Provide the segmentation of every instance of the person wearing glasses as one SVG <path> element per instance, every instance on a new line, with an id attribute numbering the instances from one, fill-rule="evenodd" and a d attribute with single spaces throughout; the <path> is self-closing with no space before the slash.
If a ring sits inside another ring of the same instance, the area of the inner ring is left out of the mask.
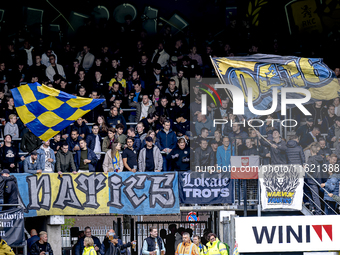
<path id="1" fill-rule="evenodd" d="M 100 255 L 99 250 L 101 246 L 101 242 L 100 241 L 97 237 L 92 235 L 91 233 L 91 229 L 90 227 L 86 227 L 85 230 L 85 236 L 79 239 L 78 240 L 77 244 L 75 246 L 75 255 L 82 255 L 84 250 L 84 240 L 87 236 L 88 237 L 92 238 L 94 243 L 93 246 L 95 251 Z"/>
<path id="2" fill-rule="evenodd" d="M 206 245 L 208 250 L 208 254 L 215 254 L 228 255 L 228 251 L 226 246 L 217 238 L 216 234 L 212 233 L 211 232 L 208 236 L 208 240 L 209 240 Z"/>

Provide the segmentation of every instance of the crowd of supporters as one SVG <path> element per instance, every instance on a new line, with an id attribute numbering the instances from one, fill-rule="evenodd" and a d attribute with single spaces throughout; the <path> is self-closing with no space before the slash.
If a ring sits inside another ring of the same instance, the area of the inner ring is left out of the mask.
<path id="1" fill-rule="evenodd" d="M 319 101 L 307 107 L 313 115 L 305 119 L 300 111 L 293 109 L 292 115 L 298 122 L 298 126 L 292 130 L 295 134 L 289 136 L 277 120 L 282 119 L 280 113 L 264 116 L 264 125 L 256 130 L 245 125 L 238 124 L 214 126 L 213 119 L 221 119 L 241 123 L 244 117 L 233 115 L 232 101 L 227 94 L 219 93 L 223 104 L 217 105 L 213 102 L 208 103 L 206 116 L 201 113 L 201 94 L 205 78 L 217 77 L 209 56 L 234 56 L 230 44 L 206 40 L 199 43 L 187 36 L 175 37 L 168 28 L 151 41 L 146 32 L 127 27 L 121 44 L 76 42 L 82 46 L 66 42 L 62 48 L 56 49 L 33 44 L 31 40 L 8 41 L 0 51 L 0 115 L 2 119 L 3 142 L 0 149 L 1 167 L 11 172 L 40 173 L 88 172 L 155 171 L 186 171 L 199 166 L 230 166 L 230 155 L 260 155 L 262 164 L 293 164 L 336 165 L 340 156 L 340 98 L 329 101 Z M 32 82 L 37 82 L 77 96 L 103 100 L 105 101 L 50 140 L 42 143 L 22 122 L 18 117 L 10 89 Z M 320 176 L 314 176 L 327 190 L 338 195 L 339 181 L 333 182 L 339 176 L 330 172 L 330 176 L 321 181 Z M 258 53 L 258 47 L 252 43 L 248 54 Z M 310 187 L 319 192 L 319 186 L 311 179 Z M 335 201 L 326 194 L 325 198 L 335 209 Z M 334 68 L 336 76 L 340 78 L 340 68 Z M 320 205 L 312 191 L 313 202 Z"/>

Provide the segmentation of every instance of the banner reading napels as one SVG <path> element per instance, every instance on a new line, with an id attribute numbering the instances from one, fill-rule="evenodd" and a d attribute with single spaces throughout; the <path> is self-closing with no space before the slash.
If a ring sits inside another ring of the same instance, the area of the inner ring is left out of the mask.
<path id="1" fill-rule="evenodd" d="M 19 203 L 23 206 L 26 217 L 49 215 L 77 215 L 92 214 L 111 213 L 135 215 L 166 214 L 179 213 L 178 184 L 177 172 L 155 173 L 117 173 L 111 172 L 107 174 L 99 173 L 64 174 L 61 176 L 55 173 L 51 174 L 40 174 L 36 175 L 26 174 L 15 174 L 18 184 L 20 194 Z"/>
<path id="2" fill-rule="evenodd" d="M 180 202 L 186 204 L 211 204 L 230 203 L 234 202 L 233 186 L 233 182 L 230 178 L 230 174 L 228 172 L 222 173 L 215 173 L 211 174 L 209 173 L 191 172 L 179 173 L 179 188 Z"/>

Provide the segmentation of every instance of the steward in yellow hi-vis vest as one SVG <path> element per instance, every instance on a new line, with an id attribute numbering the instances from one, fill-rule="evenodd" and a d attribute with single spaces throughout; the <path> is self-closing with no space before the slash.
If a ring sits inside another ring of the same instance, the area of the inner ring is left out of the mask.
<path id="1" fill-rule="evenodd" d="M 193 238 L 193 242 L 197 247 L 199 251 L 199 254 L 202 255 L 207 255 L 207 251 L 208 251 L 206 246 L 201 243 L 201 239 L 198 235 L 194 235 Z"/>
<path id="2" fill-rule="evenodd" d="M 190 234 L 186 232 L 182 234 L 183 242 L 179 243 L 176 250 L 175 255 L 200 255 L 199 252 L 198 248 L 195 244 L 190 241 Z"/>
<path id="3" fill-rule="evenodd" d="M 208 236 L 208 240 L 210 241 L 206 244 L 208 251 L 207 255 L 228 255 L 228 250 L 226 246 L 219 240 L 215 234 L 211 233 Z"/>

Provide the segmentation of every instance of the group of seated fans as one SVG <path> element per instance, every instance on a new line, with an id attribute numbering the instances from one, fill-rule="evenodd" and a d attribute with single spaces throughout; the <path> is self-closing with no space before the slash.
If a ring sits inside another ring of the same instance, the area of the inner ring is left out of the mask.
<path id="1" fill-rule="evenodd" d="M 40 173 L 90 172 L 153 171 L 183 171 L 194 170 L 199 166 L 229 166 L 231 155 L 260 155 L 261 164 L 324 164 L 335 165 L 340 159 L 340 99 L 336 98 L 330 102 L 319 101 L 307 107 L 313 115 L 306 118 L 306 124 L 302 125 L 304 119 L 301 112 L 293 110 L 293 114 L 299 125 L 295 128 L 296 134 L 289 137 L 285 134 L 277 119 L 281 119 L 280 112 L 264 117 L 264 125 L 256 129 L 238 124 L 226 124 L 214 126 L 213 119 L 221 119 L 241 123 L 245 118 L 232 114 L 232 103 L 227 94 L 219 93 L 223 104 L 219 105 L 209 102 L 206 116 L 201 113 L 202 89 L 207 89 L 204 85 L 203 78 L 214 76 L 214 69 L 208 56 L 213 55 L 212 45 L 206 45 L 204 54 L 198 55 L 196 46 L 186 47 L 181 39 L 176 40 L 163 38 L 154 51 L 141 39 L 136 41 L 136 48 L 127 52 L 113 51 L 106 45 L 92 49 L 88 44 L 84 44 L 78 54 L 69 43 L 57 53 L 50 49 L 36 50 L 26 39 L 21 46 L 8 43 L 6 51 L 0 53 L 0 112 L 3 128 L 3 142 L 0 149 L 1 168 L 11 172 Z M 42 142 L 26 127 L 18 117 L 10 89 L 34 81 L 77 96 L 106 99 L 98 106 L 48 141 Z M 328 189 L 329 177 L 321 181 L 320 176 L 313 176 Z M 339 181 L 336 186 L 330 192 L 339 195 Z M 335 209 L 335 202 L 326 194 L 325 198 Z M 311 181 L 310 186 L 318 191 L 318 186 Z M 320 204 L 315 196 L 311 193 L 314 203 Z M 30 152 L 29 156 L 19 156 L 22 152 Z M 330 173 L 333 179 L 338 178 L 337 174 Z M 335 73 L 339 77 L 340 69 L 336 68 Z"/>
<path id="2" fill-rule="evenodd" d="M 190 155 L 188 134 L 190 130 L 189 117 L 189 78 L 197 73 L 201 77 L 204 70 L 201 58 L 195 51 L 188 55 L 182 48 L 182 40 L 177 40 L 171 56 L 164 51 L 163 43 L 159 43 L 155 52 L 150 54 L 143 47 L 139 39 L 134 58 L 125 58 L 111 52 L 107 46 L 101 46 L 93 56 L 88 45 L 83 45 L 79 53 L 73 53 L 70 44 L 66 44 L 63 50 L 58 53 L 49 48 L 39 53 L 26 39 L 21 48 L 15 48 L 11 42 L 7 45 L 8 51 L 0 55 L 0 114 L 3 126 L 3 141 L 0 152 L 2 170 L 8 168 L 10 172 L 41 173 L 63 172 L 100 171 L 108 172 L 135 171 L 155 171 L 190 170 Z M 48 141 L 43 142 L 30 131 L 20 119 L 16 111 L 10 89 L 29 83 L 40 83 L 77 96 L 98 99 L 105 99 L 103 103 L 91 111 Z M 200 58 L 200 63 L 195 59 Z"/>

